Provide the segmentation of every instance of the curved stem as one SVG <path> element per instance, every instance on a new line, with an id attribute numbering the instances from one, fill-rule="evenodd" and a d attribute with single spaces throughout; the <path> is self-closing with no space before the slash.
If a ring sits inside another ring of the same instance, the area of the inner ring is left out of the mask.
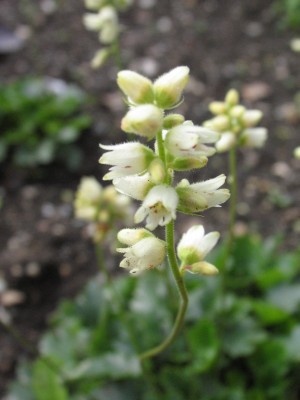
<path id="1" fill-rule="evenodd" d="M 117 36 L 112 45 L 112 51 L 114 56 L 115 62 L 119 71 L 121 71 L 123 68 L 123 63 L 121 57 L 120 45 L 119 41 L 119 37 Z"/>
<path id="2" fill-rule="evenodd" d="M 181 302 L 179 307 L 174 325 L 170 333 L 164 341 L 159 345 L 141 354 L 140 357 L 141 360 L 155 356 L 165 350 L 176 338 L 182 326 L 187 308 L 188 304 L 188 296 L 186 288 L 182 277 L 180 273 L 175 252 L 174 239 L 174 221 L 171 221 L 166 227 L 166 236 L 167 250 L 169 263 L 181 298 Z"/>

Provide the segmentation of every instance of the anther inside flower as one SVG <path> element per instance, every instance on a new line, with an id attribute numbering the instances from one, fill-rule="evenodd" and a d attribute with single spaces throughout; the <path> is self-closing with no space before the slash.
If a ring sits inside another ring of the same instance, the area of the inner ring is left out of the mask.
<path id="1" fill-rule="evenodd" d="M 138 223 L 142 221 L 146 218 L 146 228 L 151 230 L 155 229 L 158 225 L 163 226 L 169 223 L 171 220 L 176 218 L 176 210 L 178 203 L 178 196 L 174 188 L 170 187 L 166 185 L 159 185 L 152 188 L 147 195 L 141 206 L 137 211 L 135 215 L 135 222 Z"/>

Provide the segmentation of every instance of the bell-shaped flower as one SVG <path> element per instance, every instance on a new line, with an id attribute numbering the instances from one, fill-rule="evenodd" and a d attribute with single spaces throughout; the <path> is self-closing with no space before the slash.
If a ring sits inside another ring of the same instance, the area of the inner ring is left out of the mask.
<path id="1" fill-rule="evenodd" d="M 185 66 L 180 66 L 175 68 L 159 77 L 154 83 L 154 90 L 156 103 L 160 108 L 165 109 L 169 109 L 175 106 L 181 100 L 183 90 L 187 84 L 189 79 L 189 68 Z"/>
<path id="2" fill-rule="evenodd" d="M 83 177 L 76 192 L 74 204 L 75 215 L 77 218 L 91 221 L 95 219 L 97 214 L 103 193 L 103 189 L 96 179 L 92 177 Z"/>
<path id="3" fill-rule="evenodd" d="M 219 138 L 219 133 L 200 126 L 189 125 L 187 124 L 182 124 L 171 129 L 167 134 L 165 138 L 165 146 L 169 154 L 176 160 L 177 158 L 181 160 L 193 159 L 203 161 L 199 165 L 204 166 L 207 161 L 207 157 L 211 156 L 215 153 L 215 149 L 212 147 L 206 146 L 206 144 L 215 143 Z M 185 169 L 177 167 L 176 169 Z M 191 168 L 184 168 L 189 169 Z"/>
<path id="4" fill-rule="evenodd" d="M 111 6 L 106 6 L 101 9 L 100 14 L 102 21 L 102 25 L 99 36 L 100 41 L 105 44 L 110 44 L 114 41 L 117 36 L 119 32 L 119 28 L 118 17 L 116 10 Z"/>
<path id="5" fill-rule="evenodd" d="M 219 189 L 219 187 L 223 185 L 225 181 L 226 177 L 222 174 L 215 178 L 208 180 L 196 183 L 190 184 L 188 180 L 184 179 L 176 186 L 176 191 L 179 197 L 179 201 L 178 210 L 185 213 L 197 213 L 212 207 L 216 207 L 228 200 L 230 196 L 229 189 Z"/>
<path id="6" fill-rule="evenodd" d="M 139 174 L 144 172 L 148 167 L 152 161 L 156 156 L 154 152 L 149 148 L 138 142 L 130 142 L 121 144 L 113 145 L 100 145 L 100 147 L 104 149 L 109 151 L 103 154 L 99 160 L 99 163 L 108 165 L 112 165 L 110 172 L 106 174 L 103 178 L 104 180 L 108 180 L 130 175 Z"/>
<path id="7" fill-rule="evenodd" d="M 183 124 L 185 120 L 183 116 L 181 114 L 177 114 L 173 113 L 172 114 L 168 114 L 168 115 L 164 117 L 163 124 L 163 128 L 167 130 L 174 128 L 176 126 L 181 125 Z"/>
<path id="8" fill-rule="evenodd" d="M 171 220 L 176 218 L 176 209 L 179 201 L 178 196 L 174 188 L 166 185 L 157 185 L 152 188 L 148 193 L 141 206 L 137 211 L 134 218 L 135 223 L 139 223 L 146 218 L 146 228 L 151 230 L 155 229 L 158 225 L 163 226 L 169 223 Z"/>
<path id="9" fill-rule="evenodd" d="M 161 109 L 151 104 L 147 104 L 143 105 L 140 105 L 131 109 L 128 112 L 122 120 L 121 125 L 122 130 L 128 133 L 133 133 L 148 138 L 149 140 L 154 138 L 158 132 L 162 129 L 163 123 L 163 113 Z"/>
<path id="10" fill-rule="evenodd" d="M 262 118 L 263 116 L 263 115 L 262 111 L 258 110 L 246 110 L 242 117 L 242 121 L 245 125 L 247 127 L 252 127 L 258 124 Z"/>
<path id="11" fill-rule="evenodd" d="M 130 270 L 130 274 L 139 274 L 146 270 L 152 269 L 160 265 L 164 261 L 166 254 L 166 247 L 165 242 L 159 239 L 152 235 L 153 236 L 146 237 L 138 241 L 130 247 L 124 248 L 118 248 L 117 251 L 124 254 L 124 259 L 120 262 L 120 267 Z"/>
<path id="12" fill-rule="evenodd" d="M 227 93 L 225 97 L 225 103 L 229 106 L 231 107 L 237 105 L 239 102 L 239 93 L 234 89 L 230 89 Z"/>
<path id="13" fill-rule="evenodd" d="M 193 273 L 198 273 L 206 275 L 214 275 L 219 272 L 216 267 L 208 262 L 204 261 L 206 256 L 212 249 L 216 244 L 220 236 L 218 232 L 212 232 L 205 235 L 204 229 L 202 225 L 197 225 L 190 228 L 182 237 L 177 247 L 177 253 L 182 265 L 181 270 L 182 272 L 187 271 Z"/>
<path id="14" fill-rule="evenodd" d="M 127 176 L 119 178 L 113 180 L 113 183 L 117 191 L 121 193 L 131 197 L 137 200 L 144 200 L 147 194 L 154 185 L 154 184 L 149 173 L 146 173 L 142 175 L 135 175 Z"/>
<path id="15" fill-rule="evenodd" d="M 118 73 L 117 83 L 119 87 L 123 92 L 129 99 L 129 101 L 137 104 L 152 103 L 154 100 L 154 95 L 152 82 L 147 78 L 133 71 L 127 70 L 123 70 Z"/>
<path id="16" fill-rule="evenodd" d="M 100 31 L 103 25 L 103 18 L 102 18 L 100 13 L 86 13 L 83 18 L 83 22 L 86 29 L 93 31 Z"/>
<path id="17" fill-rule="evenodd" d="M 259 128 L 249 128 L 244 130 L 241 135 L 240 140 L 242 146 L 259 148 L 263 147 L 267 139 L 267 129 L 262 127 L 257 127 Z"/>
<path id="18" fill-rule="evenodd" d="M 235 134 L 231 132 L 224 132 L 221 136 L 221 138 L 217 141 L 216 146 L 215 144 L 216 149 L 219 153 L 228 151 L 229 150 L 235 146 L 237 142 L 237 138 Z"/>

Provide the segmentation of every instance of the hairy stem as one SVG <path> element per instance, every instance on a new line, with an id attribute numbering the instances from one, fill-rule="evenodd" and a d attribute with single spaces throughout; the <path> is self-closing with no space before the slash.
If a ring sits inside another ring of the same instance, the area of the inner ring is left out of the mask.
<path id="1" fill-rule="evenodd" d="M 182 277 L 180 273 L 178 264 L 175 252 L 174 239 L 174 223 L 172 220 L 166 227 L 166 237 L 167 249 L 169 264 L 171 268 L 175 282 L 177 286 L 180 295 L 181 301 L 177 314 L 175 322 L 173 327 L 170 333 L 163 342 L 159 345 L 141 354 L 140 357 L 141 360 L 155 356 L 163 351 L 170 345 L 171 345 L 176 338 L 183 324 L 184 319 L 188 304 L 188 296 L 186 288 Z"/>

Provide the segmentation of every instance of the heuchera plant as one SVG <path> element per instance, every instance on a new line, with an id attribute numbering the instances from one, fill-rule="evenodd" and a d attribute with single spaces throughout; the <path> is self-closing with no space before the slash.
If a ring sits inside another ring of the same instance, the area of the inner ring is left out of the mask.
<path id="1" fill-rule="evenodd" d="M 121 127 L 125 132 L 144 137 L 149 141 L 147 146 L 137 141 L 108 146 L 100 145 L 104 150 L 109 150 L 100 157 L 100 163 L 110 165 L 110 171 L 104 176 L 104 180 L 111 180 L 118 191 L 137 200 L 142 202 L 135 214 L 134 221 L 139 224 L 145 220 L 146 228 L 124 229 L 118 233 L 118 240 L 128 247 L 116 249 L 125 256 L 119 266 L 137 275 L 161 265 L 167 256 L 181 299 L 180 305 L 174 326 L 168 337 L 158 346 L 143 353 L 141 359 L 154 356 L 164 350 L 176 337 L 182 325 L 188 303 L 188 296 L 183 276 L 187 272 L 205 275 L 215 275 L 218 271 L 215 266 L 205 261 L 205 257 L 218 241 L 219 233 L 213 232 L 205 235 L 203 225 L 192 226 L 183 236 L 178 245 L 176 255 L 174 239 L 174 223 L 178 212 L 194 215 L 209 208 L 218 206 L 226 201 L 230 196 L 228 189 L 219 189 L 225 183 L 225 176 L 221 175 L 206 181 L 191 183 L 186 179 L 181 180 L 178 184 L 174 184 L 174 175 L 176 171 L 187 171 L 205 167 L 209 159 L 216 151 L 213 146 L 220 138 L 220 134 L 209 128 L 194 125 L 191 121 L 186 121 L 181 114 L 167 113 L 182 102 L 182 93 L 189 79 L 189 67 L 180 66 L 161 76 L 154 82 L 135 72 L 126 70 L 119 72 L 117 82 L 125 96 L 130 109 L 122 120 Z M 165 226 L 165 241 L 159 238 L 152 232 L 159 226 Z M 152 149 L 149 145 L 151 141 L 155 143 Z"/>

